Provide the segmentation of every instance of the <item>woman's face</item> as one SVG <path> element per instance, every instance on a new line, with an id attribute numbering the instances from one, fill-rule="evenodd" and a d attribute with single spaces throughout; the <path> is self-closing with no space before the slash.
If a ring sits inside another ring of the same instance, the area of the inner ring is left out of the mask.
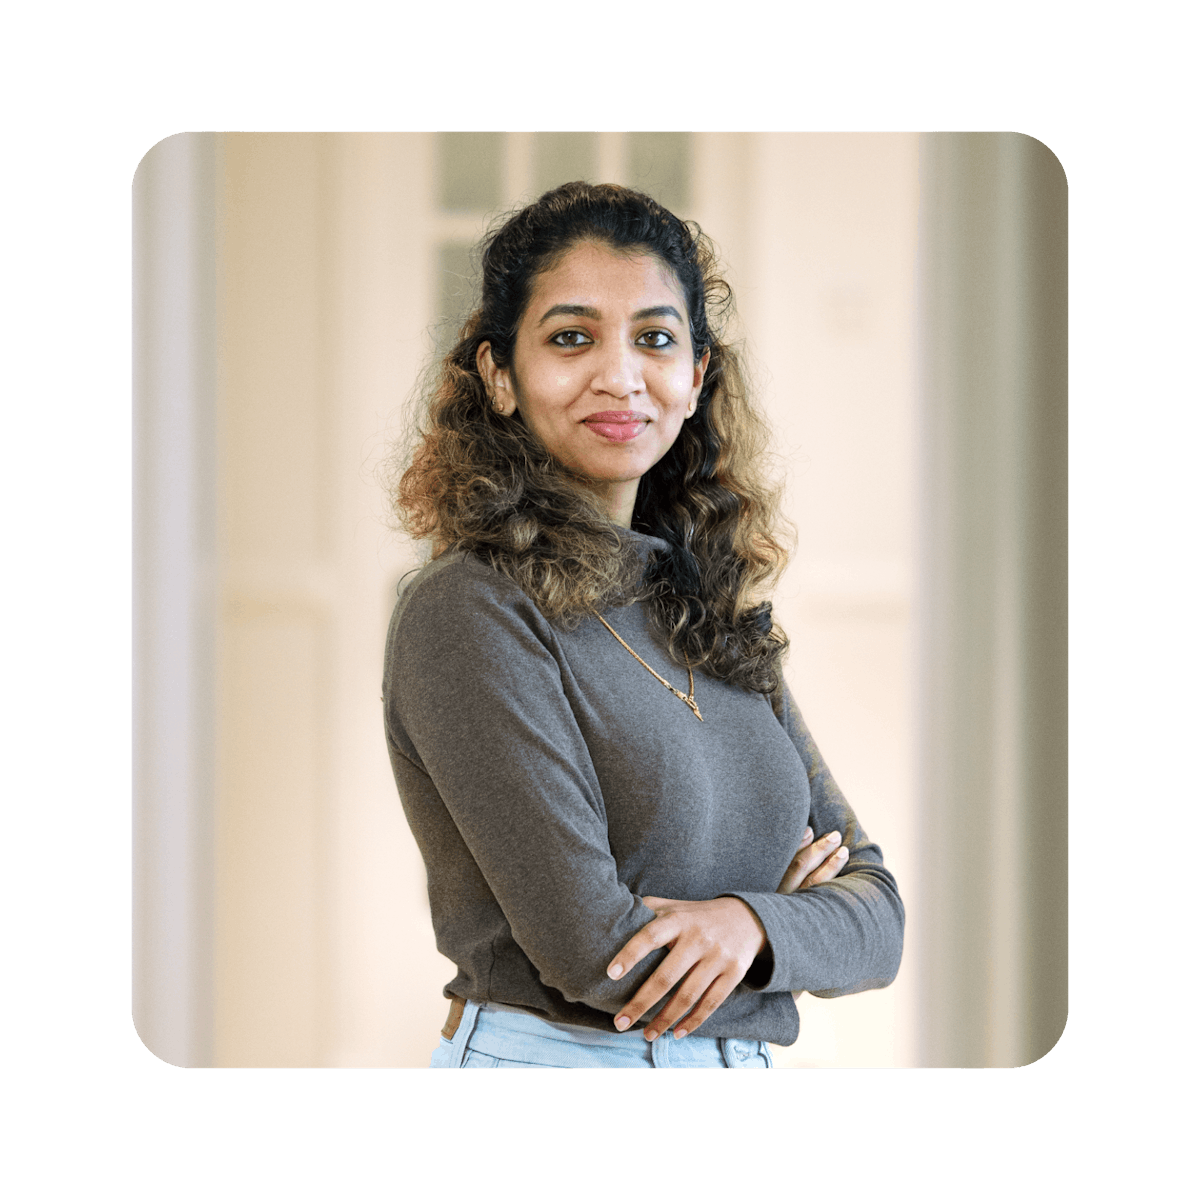
<path id="1" fill-rule="evenodd" d="M 487 343 L 480 347 L 478 362 L 481 375 L 506 416 L 516 411 L 554 457 L 592 482 L 614 521 L 629 526 L 640 479 L 671 448 L 686 418 L 694 414 L 709 355 L 694 363 L 685 303 L 674 273 L 653 255 L 622 255 L 596 243 L 579 243 L 558 264 L 535 279 L 530 300 L 519 325 L 509 368 L 496 369 Z"/>

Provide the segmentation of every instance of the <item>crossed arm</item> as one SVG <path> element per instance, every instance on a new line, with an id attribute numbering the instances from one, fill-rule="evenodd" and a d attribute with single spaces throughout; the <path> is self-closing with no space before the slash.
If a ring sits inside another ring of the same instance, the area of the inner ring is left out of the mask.
<path id="1" fill-rule="evenodd" d="M 481 564 L 448 560 L 398 605 L 389 637 L 385 690 L 389 747 L 408 818 L 430 870 L 430 896 L 440 937 L 461 950 L 474 972 L 486 978 L 494 963 L 470 960 L 475 944 L 461 897 L 471 896 L 470 919 L 502 919 L 542 985 L 570 1002 L 650 1025 L 649 1034 L 695 1032 L 744 980 L 750 988 L 832 995 L 886 985 L 898 965 L 904 913 L 892 879 L 839 791 L 785 691 L 779 719 L 808 775 L 811 825 L 824 835 L 839 831 L 849 857 L 830 860 L 840 846 L 807 836 L 774 893 L 750 889 L 695 903 L 635 895 L 620 879 L 612 852 L 602 790 L 589 747 L 565 692 L 558 634 L 516 588 Z"/>
<path id="2" fill-rule="evenodd" d="M 767 945 L 765 928 L 753 910 L 737 897 L 727 896 L 705 901 L 685 901 L 643 896 L 642 902 L 656 913 L 656 917 L 629 940 L 608 966 L 608 977 L 617 980 L 652 951 L 669 946 L 669 953 L 614 1019 L 616 1029 L 624 1031 L 675 988 L 674 994 L 643 1032 L 647 1041 L 652 1041 L 674 1025 L 676 1039 L 682 1038 L 702 1024 L 732 992 Z M 849 855 L 837 830 L 816 841 L 809 827 L 777 890 L 782 895 L 819 885 L 837 876 Z"/>

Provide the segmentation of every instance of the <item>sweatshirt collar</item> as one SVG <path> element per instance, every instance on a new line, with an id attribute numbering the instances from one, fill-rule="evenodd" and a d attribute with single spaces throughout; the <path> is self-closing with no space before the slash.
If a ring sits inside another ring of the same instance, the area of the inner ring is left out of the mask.
<path id="1" fill-rule="evenodd" d="M 633 547 L 644 565 L 652 551 L 669 551 L 669 544 L 662 538 L 632 530 L 622 526 L 615 526 L 618 535 L 624 543 Z"/>

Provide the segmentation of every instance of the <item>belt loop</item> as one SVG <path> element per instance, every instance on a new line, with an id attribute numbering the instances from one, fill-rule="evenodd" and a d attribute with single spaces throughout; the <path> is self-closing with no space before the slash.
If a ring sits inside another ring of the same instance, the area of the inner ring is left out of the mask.
<path id="1" fill-rule="evenodd" d="M 671 1046 L 674 1039 L 667 1033 L 663 1033 L 650 1044 L 652 1065 L 656 1068 L 668 1068 L 672 1066 L 671 1057 Z"/>
<path id="2" fill-rule="evenodd" d="M 451 1068 L 461 1068 L 469 1042 L 470 1038 L 473 1033 L 480 1007 L 477 1002 L 470 1000 L 464 1002 L 460 1021 L 451 1041 L 451 1059 L 447 1066 Z M 450 1016 L 453 1017 L 453 1005 Z"/>
<path id="3" fill-rule="evenodd" d="M 448 1016 L 440 1035 L 448 1041 L 452 1041 L 461 1021 L 465 1007 L 466 1001 L 456 996 L 452 996 Z"/>

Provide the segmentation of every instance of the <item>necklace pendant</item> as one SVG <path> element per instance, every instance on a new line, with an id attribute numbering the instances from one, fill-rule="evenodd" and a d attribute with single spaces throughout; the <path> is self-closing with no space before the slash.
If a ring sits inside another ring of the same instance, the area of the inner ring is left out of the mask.
<path id="1" fill-rule="evenodd" d="M 694 678 L 692 669 L 689 662 L 687 666 L 689 687 L 689 694 L 685 695 L 651 667 L 617 632 L 600 613 L 595 613 L 597 618 L 620 644 L 657 680 L 690 708 L 698 719 L 703 723 L 703 718 L 694 699 Z"/>

